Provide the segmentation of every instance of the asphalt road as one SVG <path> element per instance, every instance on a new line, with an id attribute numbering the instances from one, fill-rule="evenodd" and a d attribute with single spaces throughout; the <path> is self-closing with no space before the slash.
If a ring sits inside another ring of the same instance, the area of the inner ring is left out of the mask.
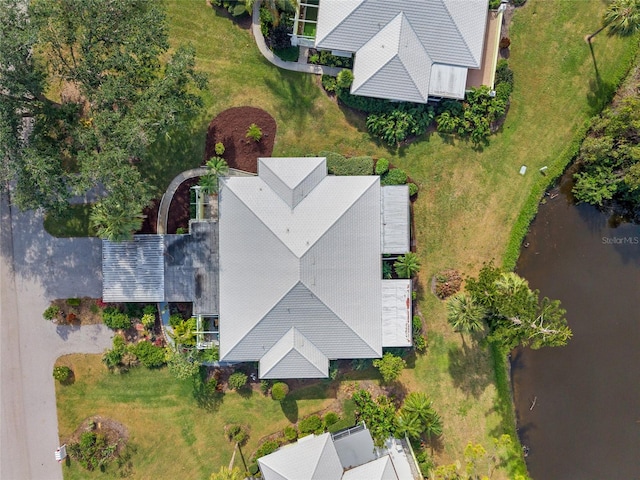
<path id="1" fill-rule="evenodd" d="M 0 480 L 62 480 L 62 468 L 54 458 L 54 453 L 59 444 L 54 382 L 52 375 L 53 364 L 59 356 L 69 353 L 99 353 L 111 345 L 112 332 L 102 325 L 80 327 L 58 326 L 44 320 L 41 315 L 51 299 L 87 296 L 100 297 L 102 285 L 101 270 L 101 244 L 99 240 L 85 238 L 55 239 L 43 230 L 41 214 L 34 212 L 21 213 L 10 206 L 8 196 L 3 194 L 0 200 L 0 395 L 1 399 L 0 420 Z"/>

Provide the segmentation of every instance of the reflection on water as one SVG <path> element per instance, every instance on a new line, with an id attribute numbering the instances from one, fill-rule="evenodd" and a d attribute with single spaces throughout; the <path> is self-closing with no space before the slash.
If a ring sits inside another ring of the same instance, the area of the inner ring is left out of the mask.
<path id="1" fill-rule="evenodd" d="M 512 374 L 520 438 L 528 450 L 527 464 L 533 480 L 636 480 L 640 479 L 640 226 L 622 223 L 587 205 L 573 205 L 567 196 L 565 184 L 542 205 L 528 235 L 516 270 L 544 295 L 561 300 L 574 335 L 568 346 L 534 351 L 525 348 L 512 353 Z"/>

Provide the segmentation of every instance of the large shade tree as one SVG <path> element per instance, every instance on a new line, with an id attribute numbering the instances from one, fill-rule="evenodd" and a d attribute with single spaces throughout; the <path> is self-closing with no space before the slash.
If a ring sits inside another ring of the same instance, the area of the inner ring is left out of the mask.
<path id="1" fill-rule="evenodd" d="M 601 27 L 587 37 L 589 43 L 597 34 L 606 29 L 609 35 L 628 36 L 638 33 L 640 30 L 640 0 L 613 0 L 608 6 L 603 14 Z"/>
<path id="2" fill-rule="evenodd" d="M 159 2 L 148 0 L 80 0 L 57 2 L 34 0 L 28 3 L 16 0 L 0 0 L 0 98 L 0 155 L 4 159 L 0 172 L 3 187 L 14 179 L 13 200 L 22 209 L 41 207 L 50 210 L 62 208 L 71 193 L 83 193 L 100 183 L 108 194 L 118 199 L 100 207 L 109 218 L 119 218 L 123 207 L 135 218 L 149 202 L 153 193 L 137 173 L 140 165 L 150 161 L 148 149 L 158 138 L 170 136 L 172 131 L 183 126 L 202 104 L 197 91 L 205 87 L 205 78 L 195 71 L 195 51 L 190 47 L 178 47 L 170 54 L 165 14 Z M 44 94 L 52 90 L 62 92 L 56 96 Z"/>

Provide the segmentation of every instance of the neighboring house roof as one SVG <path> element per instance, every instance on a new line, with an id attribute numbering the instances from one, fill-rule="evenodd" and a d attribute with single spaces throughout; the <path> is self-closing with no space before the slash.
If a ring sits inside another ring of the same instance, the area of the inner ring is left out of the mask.
<path id="1" fill-rule="evenodd" d="M 156 302 L 164 300 L 164 246 L 163 237 L 158 235 L 136 235 L 132 241 L 114 242 L 103 240 L 102 255 L 103 289 L 103 301 L 108 302 Z"/>
<path id="2" fill-rule="evenodd" d="M 260 158 L 258 177 L 230 177 L 221 179 L 219 198 L 220 316 L 220 356 L 223 361 L 260 361 L 260 372 L 270 378 L 303 378 L 307 376 L 326 376 L 329 359 L 380 357 L 382 352 L 381 315 L 381 240 L 380 185 L 378 176 L 335 177 L 326 175 L 326 160 L 317 158 Z"/>
<path id="3" fill-rule="evenodd" d="M 300 439 L 297 443 L 280 449 L 273 453 L 258 459 L 259 466 L 265 480 L 341 480 L 343 470 L 330 433 L 326 433 L 318 436 L 312 435 Z"/>
<path id="4" fill-rule="evenodd" d="M 480 68 L 481 63 L 489 0 L 321 0 L 319 8 L 315 45 L 322 49 L 348 51 L 356 54 L 352 93 L 367 96 L 417 102 L 426 102 L 429 94 L 459 98 L 464 95 L 467 68 Z M 435 64 L 439 64 L 434 76 L 432 69 Z"/>
<path id="5" fill-rule="evenodd" d="M 374 443 L 369 430 L 365 428 L 363 424 L 360 424 L 363 428 L 359 430 L 357 428 L 353 428 L 346 431 L 347 435 L 338 434 L 333 437 L 336 450 L 342 466 L 345 469 L 353 468 L 376 459 Z"/>
<path id="6" fill-rule="evenodd" d="M 413 344 L 412 339 L 411 279 L 391 279 L 382 281 L 382 323 L 383 347 L 409 347 Z"/>
<path id="7" fill-rule="evenodd" d="M 265 480 L 413 480 L 422 478 L 410 452 L 405 451 L 401 440 L 390 438 L 386 441 L 384 447 L 375 448 L 370 432 L 364 425 L 360 425 L 334 434 L 311 435 L 299 439 L 296 443 L 282 447 L 275 452 L 258 459 L 260 469 Z"/>
<path id="8" fill-rule="evenodd" d="M 382 254 L 403 254 L 410 251 L 410 211 L 409 192 L 408 185 L 382 186 Z"/>

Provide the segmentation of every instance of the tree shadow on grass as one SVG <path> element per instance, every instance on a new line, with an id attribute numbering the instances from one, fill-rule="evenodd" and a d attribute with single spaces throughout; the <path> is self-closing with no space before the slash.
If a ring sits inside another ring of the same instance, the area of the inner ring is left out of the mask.
<path id="1" fill-rule="evenodd" d="M 616 87 L 613 83 L 603 81 L 598 68 L 597 61 L 592 42 L 588 42 L 589 47 L 594 69 L 594 77 L 589 82 L 589 91 L 587 94 L 587 99 L 590 109 L 590 115 L 594 115 L 600 113 L 604 107 L 610 103 L 616 91 Z"/>
<path id="2" fill-rule="evenodd" d="M 207 381 L 207 376 L 206 369 L 202 368 L 201 369 L 200 373 L 194 377 L 193 386 L 193 396 L 199 407 L 207 411 L 212 412 L 218 411 L 224 400 L 224 393 L 220 391 L 216 390 L 216 386 L 215 382 Z"/>
<path id="3" fill-rule="evenodd" d="M 289 421 L 293 423 L 297 423 L 299 412 L 297 402 L 294 397 L 288 396 L 284 400 L 280 402 L 280 405 L 284 414 Z"/>
<path id="4" fill-rule="evenodd" d="M 492 381 L 490 373 L 486 367 L 486 354 L 483 349 L 473 342 L 470 347 L 464 346 L 461 348 L 456 345 L 450 346 L 448 350 L 449 372 L 455 386 L 464 392 L 478 398 Z"/>
<path id="5" fill-rule="evenodd" d="M 280 117 L 285 118 L 293 119 L 292 124 L 296 125 L 297 130 L 301 133 L 303 132 L 308 118 L 313 116 L 316 109 L 315 102 L 320 95 L 320 91 L 315 83 L 312 75 L 298 72 L 294 72 L 278 69 L 279 77 L 275 81 L 269 78 L 265 79 L 265 84 L 279 101 L 276 105 Z"/>
<path id="6" fill-rule="evenodd" d="M 237 390 L 237 392 L 242 398 L 247 399 L 251 398 L 253 394 L 253 390 L 250 384 L 246 384 L 241 388 Z"/>

